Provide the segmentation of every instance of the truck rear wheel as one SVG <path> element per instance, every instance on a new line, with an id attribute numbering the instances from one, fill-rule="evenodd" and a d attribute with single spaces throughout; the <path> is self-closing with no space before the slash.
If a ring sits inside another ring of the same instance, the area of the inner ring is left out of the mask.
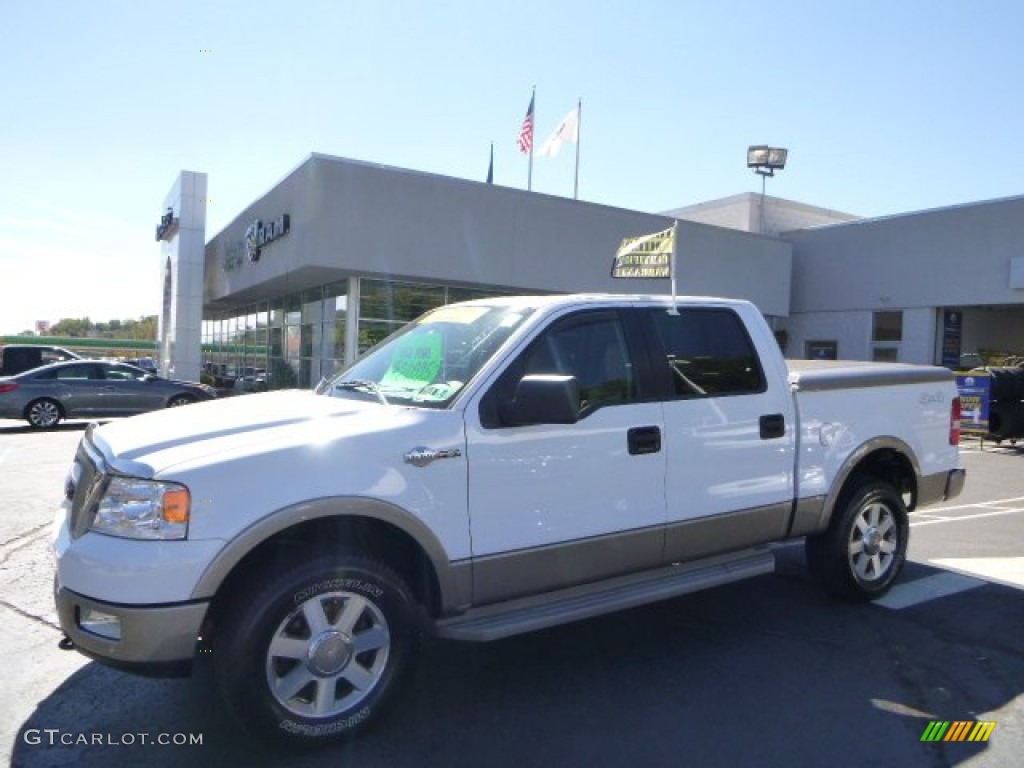
<path id="1" fill-rule="evenodd" d="M 834 512 L 828 529 L 823 533 L 807 537 L 805 544 L 808 563 L 812 573 L 831 595 L 845 600 L 864 601 L 875 599 L 886 593 L 900 572 L 905 561 L 909 534 L 908 514 L 903 500 L 889 483 L 867 479 L 855 484 L 844 492 Z"/>
<path id="2" fill-rule="evenodd" d="M 365 727 L 392 698 L 412 667 L 419 640 L 416 605 L 408 588 L 390 568 L 374 560 L 356 555 L 322 557 L 289 570 L 276 571 L 253 589 L 237 594 L 216 634 L 213 648 L 216 677 L 229 711 L 252 733 L 279 741 L 313 744 L 337 740 Z"/>

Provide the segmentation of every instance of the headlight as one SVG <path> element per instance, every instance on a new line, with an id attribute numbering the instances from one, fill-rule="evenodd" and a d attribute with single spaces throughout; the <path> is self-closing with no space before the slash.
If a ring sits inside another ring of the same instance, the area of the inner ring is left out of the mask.
<path id="1" fill-rule="evenodd" d="M 177 484 L 114 476 L 110 480 L 98 507 L 90 529 L 97 532 L 121 537 L 141 539 L 182 539 L 186 537 L 190 511 L 190 495 L 187 488 Z"/>

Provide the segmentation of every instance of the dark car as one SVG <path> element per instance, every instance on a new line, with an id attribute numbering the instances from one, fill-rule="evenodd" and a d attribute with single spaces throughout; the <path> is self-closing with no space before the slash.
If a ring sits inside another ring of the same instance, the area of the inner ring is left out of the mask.
<path id="1" fill-rule="evenodd" d="M 55 426 L 61 419 L 126 416 L 168 407 L 174 407 L 214 398 L 216 393 L 210 387 L 197 383 L 163 379 L 128 364 L 85 360 L 50 364 L 12 377 L 0 377 L 0 418 L 25 419 L 34 427 L 42 428 Z"/>
<path id="2" fill-rule="evenodd" d="M 142 357 L 138 358 L 126 359 L 123 362 L 141 369 L 153 375 L 158 375 L 158 367 L 156 359 L 152 357 Z"/>
<path id="3" fill-rule="evenodd" d="M 80 359 L 80 356 L 66 349 L 49 345 L 15 344 L 10 344 L 3 347 L 0 353 L 0 375 L 11 376 L 45 365 L 57 362 Z"/>

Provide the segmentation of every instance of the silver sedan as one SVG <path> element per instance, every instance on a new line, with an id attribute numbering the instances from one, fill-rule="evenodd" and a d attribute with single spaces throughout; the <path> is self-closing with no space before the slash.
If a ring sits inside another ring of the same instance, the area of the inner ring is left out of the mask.
<path id="1" fill-rule="evenodd" d="M 55 426 L 61 419 L 124 416 L 211 399 L 216 396 L 214 390 L 203 384 L 163 379 L 130 365 L 100 361 L 73 361 L 51 364 L 10 377 L 0 377 L 0 418 L 25 419 L 34 427 L 45 428 Z"/>

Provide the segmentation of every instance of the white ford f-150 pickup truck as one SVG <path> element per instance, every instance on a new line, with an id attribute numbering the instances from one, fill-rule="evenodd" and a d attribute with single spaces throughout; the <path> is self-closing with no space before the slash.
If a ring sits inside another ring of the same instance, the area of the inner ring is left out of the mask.
<path id="1" fill-rule="evenodd" d="M 847 362 L 787 362 L 757 308 L 739 300 L 629 296 L 545 296 L 482 300 L 438 308 L 408 325 L 312 392 L 292 390 L 251 395 L 145 415 L 87 430 L 79 446 L 55 523 L 55 596 L 65 645 L 110 665 L 145 673 L 187 673 L 198 653 L 207 653 L 228 709 L 255 732 L 310 744 L 355 732 L 392 699 L 412 666 L 424 630 L 452 639 L 487 641 L 678 595 L 773 570 L 772 542 L 804 537 L 809 568 L 830 593 L 863 601 L 885 593 L 899 573 L 908 547 L 908 510 L 958 495 L 966 477 L 959 458 L 959 403 L 952 373 L 939 367 Z"/>

